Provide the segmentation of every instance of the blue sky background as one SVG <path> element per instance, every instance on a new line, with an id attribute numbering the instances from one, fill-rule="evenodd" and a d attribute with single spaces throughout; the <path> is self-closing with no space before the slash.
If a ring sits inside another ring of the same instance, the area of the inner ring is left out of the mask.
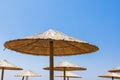
<path id="1" fill-rule="evenodd" d="M 3 51 L 4 47 L 4 43 L 9 40 L 23 37 L 28 36 L 46 31 L 49 29 L 53 29 L 64 33 L 68 35 L 91 43 L 97 45 L 100 49 L 100 50 L 94 53 L 90 54 L 74 56 L 66 57 L 55 57 L 55 63 L 66 60 L 73 63 L 87 68 L 89 70 L 83 71 L 72 71 L 75 73 L 83 77 L 82 80 L 109 80 L 105 78 L 99 78 L 98 76 L 101 74 L 107 73 L 107 71 L 113 68 L 118 67 L 120 66 L 120 34 L 120 0 L 1 0 L 0 3 L 0 60 L 5 59 L 14 64 L 21 67 L 25 70 L 30 69 L 42 75 L 42 77 L 36 78 L 29 78 L 29 80 L 49 80 L 49 71 L 46 71 L 41 68 L 45 67 L 49 65 L 49 57 L 39 56 L 34 56 L 17 53 L 15 51 L 7 50 Z M 15 77 L 14 78 L 14 74 L 18 73 L 20 71 L 5 71 L 5 76 L 4 80 L 21 80 L 21 78 Z M 55 80 L 60 80 L 63 78 L 56 78 L 55 76 Z M 62 73 L 56 71 L 55 74 L 57 74 Z M 77 79 L 70 79 L 73 80 L 79 80 Z"/>

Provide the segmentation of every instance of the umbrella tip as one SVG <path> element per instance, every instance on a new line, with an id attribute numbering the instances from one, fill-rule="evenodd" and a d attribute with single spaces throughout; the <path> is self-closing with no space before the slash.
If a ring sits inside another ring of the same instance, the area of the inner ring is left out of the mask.
<path id="1" fill-rule="evenodd" d="M 51 32 L 52 30 L 52 32 L 56 30 L 51 29 L 47 30 Z"/>
<path id="2" fill-rule="evenodd" d="M 3 60 L 0 60 L 0 63 L 9 62 L 5 59 L 1 59 Z"/>

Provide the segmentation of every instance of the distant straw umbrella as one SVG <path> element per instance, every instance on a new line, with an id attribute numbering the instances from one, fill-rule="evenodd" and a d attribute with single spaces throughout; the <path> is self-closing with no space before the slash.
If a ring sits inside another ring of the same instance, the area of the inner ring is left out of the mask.
<path id="1" fill-rule="evenodd" d="M 67 56 L 74 55 L 85 54 L 97 51 L 99 48 L 96 46 L 84 41 L 71 37 L 68 36 L 60 32 L 53 30 L 48 30 L 48 31 L 38 34 L 31 36 L 26 37 L 13 40 L 8 41 L 4 43 L 5 48 L 6 48 L 19 52 L 32 55 L 41 56 L 50 56 L 49 60 L 50 62 L 50 80 L 54 80 L 54 73 L 53 69 L 54 61 L 54 56 Z"/>
<path id="2" fill-rule="evenodd" d="M 1 80 L 3 80 L 4 76 L 4 70 L 22 70 L 22 68 L 20 68 L 14 65 L 6 60 L 0 60 L 0 69 L 2 69 L 1 78 Z"/>
<path id="3" fill-rule="evenodd" d="M 120 72 L 120 67 L 115 68 L 108 71 L 110 72 Z"/>
<path id="4" fill-rule="evenodd" d="M 15 75 L 17 77 L 24 77 L 22 78 L 26 77 L 26 80 L 28 80 L 28 77 L 40 77 L 40 75 L 30 70 L 25 70 L 27 71 L 21 72 Z"/>
<path id="5" fill-rule="evenodd" d="M 57 62 L 59 63 L 54 65 L 54 70 L 61 71 L 65 72 L 64 73 L 64 78 L 63 76 L 64 80 L 66 79 L 66 71 L 80 70 L 86 70 L 86 68 L 82 67 L 79 66 L 71 63 L 67 61 L 60 61 L 62 62 Z M 47 70 L 50 70 L 50 67 L 46 67 L 43 69 Z"/>
<path id="6" fill-rule="evenodd" d="M 70 71 L 66 71 L 66 76 L 67 80 L 69 80 L 69 78 L 83 78 L 79 76 L 80 75 L 75 74 Z M 59 74 L 55 77 L 64 77 L 64 74 Z"/>
<path id="7" fill-rule="evenodd" d="M 98 77 L 108 78 L 112 78 L 112 80 L 114 80 L 114 77 L 116 79 L 120 79 L 120 75 L 119 74 L 108 72 L 110 73 L 103 74 Z"/>

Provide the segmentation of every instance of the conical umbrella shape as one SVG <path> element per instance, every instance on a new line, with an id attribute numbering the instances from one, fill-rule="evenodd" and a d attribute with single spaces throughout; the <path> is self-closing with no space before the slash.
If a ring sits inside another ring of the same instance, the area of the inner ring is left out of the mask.
<path id="1" fill-rule="evenodd" d="M 79 76 L 80 75 L 75 74 L 70 71 L 66 71 L 66 74 L 67 80 L 69 80 L 69 78 L 83 78 Z M 59 74 L 55 77 L 64 77 L 64 74 Z"/>
<path id="2" fill-rule="evenodd" d="M 17 77 L 24 77 L 25 75 L 26 79 L 27 80 L 28 80 L 28 77 L 38 77 L 42 76 L 30 70 L 25 70 L 27 71 L 21 72 L 15 75 Z"/>
<path id="3" fill-rule="evenodd" d="M 65 71 L 80 70 L 86 70 L 86 68 L 80 66 L 67 61 L 60 61 L 62 62 L 58 62 L 58 63 L 54 65 L 54 70 L 60 71 L 64 71 L 65 68 Z M 43 69 L 47 70 L 50 70 L 50 67 L 46 67 Z"/>
<path id="4" fill-rule="evenodd" d="M 60 61 L 62 62 L 57 62 L 59 63 L 54 65 L 54 70 L 60 71 L 64 71 L 64 80 L 65 80 L 66 75 L 66 71 L 79 70 L 86 70 L 86 68 L 82 67 L 79 66 L 71 63 L 67 61 Z M 45 67 L 47 68 L 43 68 L 46 70 L 50 70 L 50 67 Z"/>
<path id="5" fill-rule="evenodd" d="M 27 76 L 36 77 L 40 77 L 40 75 L 30 70 L 25 70 L 27 71 L 21 72 L 15 75 L 17 77 Z"/>
<path id="6" fill-rule="evenodd" d="M 115 68 L 111 70 L 108 71 L 110 72 L 120 72 L 120 67 L 116 67 L 118 68 Z"/>
<path id="7" fill-rule="evenodd" d="M 67 56 L 81 54 L 86 54 L 92 52 L 94 52 L 98 50 L 98 47 L 87 42 L 74 38 L 68 36 L 64 34 L 57 31 L 52 30 L 48 30 L 48 31 L 38 34 L 31 36 L 26 37 L 18 39 L 12 40 L 5 42 L 4 46 L 9 49 L 19 52 L 27 54 L 36 55 L 46 56 L 50 56 L 50 80 L 53 80 L 54 72 L 53 70 L 54 58 L 53 56 Z"/>
<path id="8" fill-rule="evenodd" d="M 108 78 L 112 78 L 112 80 L 114 80 L 114 78 L 119 79 L 120 79 L 120 75 L 119 74 L 108 72 L 110 73 L 103 74 L 98 77 Z"/>
<path id="9" fill-rule="evenodd" d="M 5 42 L 4 46 L 9 49 L 14 50 L 18 52 L 34 55 L 36 55 L 49 56 L 50 54 L 50 46 L 49 44 L 51 41 L 54 42 L 54 56 L 63 56 L 82 54 L 93 52 L 98 50 L 98 47 L 94 45 L 90 44 L 87 42 L 74 38 L 68 36 L 62 33 L 52 30 L 47 30 L 49 31 L 39 34 L 38 34 L 31 36 L 18 39 L 14 40 L 12 40 Z"/>
<path id="10" fill-rule="evenodd" d="M 1 80 L 3 80 L 4 74 L 4 70 L 22 70 L 22 68 L 20 68 L 14 65 L 6 60 L 0 60 L 0 69 L 2 69 Z"/>
<path id="11" fill-rule="evenodd" d="M 69 80 L 69 78 L 83 78 L 79 76 L 80 75 L 75 74 L 70 71 L 66 71 L 66 74 L 67 80 Z M 64 74 L 59 74 L 55 77 L 64 77 Z"/>

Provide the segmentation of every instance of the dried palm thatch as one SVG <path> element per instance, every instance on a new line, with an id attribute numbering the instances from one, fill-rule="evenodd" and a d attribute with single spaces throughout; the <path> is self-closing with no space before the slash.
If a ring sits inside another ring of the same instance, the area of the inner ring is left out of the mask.
<path id="1" fill-rule="evenodd" d="M 71 78 L 83 78 L 78 75 L 70 71 L 66 71 L 66 77 Z M 55 76 L 57 77 L 64 77 L 64 74 L 59 74 L 57 75 Z"/>
<path id="2" fill-rule="evenodd" d="M 6 70 L 22 70 L 22 68 L 20 68 L 17 66 L 11 63 L 6 60 L 0 60 L 0 69 L 4 69 L 3 68 Z"/>
<path id="3" fill-rule="evenodd" d="M 26 80 L 28 80 L 28 77 L 38 77 L 42 76 L 30 70 L 25 70 L 27 71 L 21 72 L 15 75 L 17 77 L 23 77 L 22 80 L 23 80 L 24 77 L 26 77 Z"/>
<path id="4" fill-rule="evenodd" d="M 66 80 L 66 71 L 79 70 L 86 70 L 86 68 L 82 67 L 79 66 L 71 63 L 67 61 L 61 61 L 63 62 L 58 62 L 58 64 L 55 64 L 53 68 L 55 70 L 59 71 L 63 71 L 64 73 L 64 80 Z M 47 68 L 43 68 L 46 70 L 50 70 L 50 67 L 45 67 Z"/>
<path id="5" fill-rule="evenodd" d="M 71 55 L 84 54 L 97 51 L 98 49 L 98 47 L 87 42 L 74 38 L 68 36 L 64 34 L 57 31 L 52 30 L 48 30 L 47 32 L 42 33 L 31 36 L 26 37 L 18 39 L 12 40 L 5 42 L 4 46 L 9 49 L 19 52 L 27 54 L 35 55 L 48 56 L 50 55 L 50 46 L 49 44 L 52 40 L 53 42 L 54 52 L 54 56 L 67 56 Z"/>
<path id="6" fill-rule="evenodd" d="M 120 79 L 120 75 L 119 74 L 108 72 L 110 73 L 103 74 L 98 77 L 108 78 L 112 78 L 112 80 L 115 78 L 118 79 Z"/>
<path id="7" fill-rule="evenodd" d="M 40 77 L 40 75 L 30 70 L 25 70 L 27 71 L 21 72 L 15 75 L 17 77 L 27 76 L 34 77 Z"/>
<path id="8" fill-rule="evenodd" d="M 118 68 L 115 68 L 111 70 L 108 71 L 110 72 L 120 72 L 120 67 L 116 67 Z"/>
<path id="9" fill-rule="evenodd" d="M 60 61 L 62 62 L 58 62 L 58 63 L 54 65 L 54 70 L 61 71 L 65 71 L 63 70 L 67 71 L 78 70 L 86 70 L 86 68 L 79 66 L 75 64 L 71 63 L 67 61 Z M 50 70 L 50 67 L 46 67 L 43 69 L 47 70 Z"/>
<path id="10" fill-rule="evenodd" d="M 20 68 L 15 65 L 14 65 L 6 60 L 0 60 L 0 69 L 2 69 L 1 80 L 3 80 L 4 74 L 4 70 L 22 70 L 22 68 Z"/>

